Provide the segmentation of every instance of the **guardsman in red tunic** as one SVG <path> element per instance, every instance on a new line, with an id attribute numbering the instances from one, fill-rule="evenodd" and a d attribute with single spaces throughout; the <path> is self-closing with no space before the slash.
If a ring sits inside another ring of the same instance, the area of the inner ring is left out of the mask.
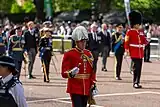
<path id="1" fill-rule="evenodd" d="M 140 84 L 139 86 L 141 74 L 142 63 L 142 60 L 144 56 L 144 47 L 147 43 L 144 33 L 140 28 L 142 18 L 140 13 L 136 12 L 137 11 L 132 11 L 129 15 L 131 26 L 132 30 L 131 28 L 126 34 L 125 39 L 125 50 L 128 55 L 130 55 L 131 58 L 133 62 L 133 74 L 134 72 L 133 79 L 133 87 L 136 88 L 142 88 L 142 87 Z"/>
<path id="2" fill-rule="evenodd" d="M 85 49 L 86 45 L 86 42 L 88 38 L 88 34 L 86 29 L 82 26 L 78 26 L 73 32 L 72 34 L 72 38 L 75 42 L 76 44 L 76 48 L 73 48 L 69 51 L 65 53 L 64 54 L 63 60 L 62 63 L 62 70 L 61 74 L 63 78 L 68 78 L 67 93 L 69 93 L 72 101 L 72 106 L 75 107 L 85 107 L 87 106 L 87 102 L 88 100 L 92 89 L 95 89 L 96 85 L 95 87 L 96 76 L 94 71 L 93 70 L 93 58 L 91 52 Z"/>

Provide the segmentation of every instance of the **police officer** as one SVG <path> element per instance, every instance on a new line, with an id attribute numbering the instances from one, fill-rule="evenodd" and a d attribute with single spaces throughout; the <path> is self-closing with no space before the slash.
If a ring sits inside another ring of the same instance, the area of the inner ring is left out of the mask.
<path id="1" fill-rule="evenodd" d="M 142 22 L 142 17 L 140 13 L 135 11 L 131 11 L 133 12 L 129 13 L 130 22 L 131 26 L 132 29 L 128 30 L 130 31 L 127 31 L 125 38 L 125 48 L 126 54 L 130 55 L 131 58 L 133 62 L 133 74 L 134 72 L 133 79 L 133 87 L 136 88 L 142 88 L 141 84 L 140 86 L 140 81 L 142 65 L 142 60 L 144 56 L 144 45 L 148 44 L 147 43 L 147 41 L 145 37 L 144 30 L 143 32 L 140 28 L 140 26 Z"/>
<path id="2" fill-rule="evenodd" d="M 15 64 L 13 58 L 12 58 L 8 56 L 0 56 L 0 77 L 1 75 L 0 82 L 0 107 L 27 107 L 25 95 L 24 97 L 24 91 L 23 87 L 21 83 L 15 76 L 17 73 L 16 69 L 15 68 Z"/>
<path id="3" fill-rule="evenodd" d="M 115 77 L 116 80 L 121 80 L 120 73 L 121 75 L 121 69 L 123 57 L 124 52 L 125 48 L 124 50 L 124 44 L 123 46 L 124 42 L 124 38 L 122 34 L 123 28 L 122 24 L 117 24 L 116 27 L 116 31 L 117 32 L 113 33 L 112 38 L 112 47 L 114 51 L 116 60 Z"/>
<path id="4" fill-rule="evenodd" d="M 7 54 L 6 53 L 7 40 L 6 36 L 2 33 L 3 28 L 2 30 L 2 26 L 0 26 L 0 56 L 3 55 Z"/>
<path id="5" fill-rule="evenodd" d="M 19 71 L 18 78 L 20 77 L 21 70 L 23 58 L 24 58 L 23 54 L 24 50 L 24 46 L 25 42 L 24 37 L 22 34 L 22 30 L 20 26 L 17 26 L 15 29 L 15 35 L 13 35 L 10 37 L 9 44 L 9 55 L 13 57 L 15 64 L 17 70 Z"/>
<path id="6" fill-rule="evenodd" d="M 90 93 L 90 92 L 94 86 L 95 89 L 95 73 L 93 69 L 93 58 L 91 52 L 85 49 L 88 36 L 87 30 L 82 26 L 79 26 L 75 28 L 72 34 L 72 39 L 75 40 L 76 44 L 76 48 L 73 48 L 69 51 L 65 53 L 64 54 L 63 60 L 62 63 L 62 71 L 61 73 L 63 78 L 68 78 L 67 93 L 69 93 L 72 101 L 72 107 L 87 107 L 87 102 L 89 98 L 90 94 L 92 97 L 92 93 Z"/>
<path id="7" fill-rule="evenodd" d="M 52 43 L 51 30 L 49 28 L 45 28 L 43 29 L 44 33 L 44 35 L 45 36 L 41 37 L 39 46 L 40 56 L 42 64 L 44 76 L 44 82 L 49 82 L 49 68 L 52 55 L 52 49 L 53 51 L 52 47 Z"/>

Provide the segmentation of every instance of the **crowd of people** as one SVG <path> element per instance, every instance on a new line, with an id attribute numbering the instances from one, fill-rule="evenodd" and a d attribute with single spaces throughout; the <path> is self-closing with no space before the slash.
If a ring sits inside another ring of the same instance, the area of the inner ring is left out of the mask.
<path id="1" fill-rule="evenodd" d="M 90 104 L 94 103 L 92 93 L 96 91 L 96 85 L 97 63 L 100 55 L 102 58 L 102 66 L 101 70 L 107 73 L 106 63 L 111 51 L 114 52 L 115 58 L 116 59 L 115 78 L 117 80 L 122 80 L 121 75 L 121 68 L 122 64 L 123 56 L 130 55 L 132 60 L 131 67 L 131 71 L 133 71 L 133 88 L 141 88 L 140 82 L 142 62 L 143 56 L 145 56 L 144 61 L 146 62 L 150 62 L 150 45 L 151 35 L 159 35 L 154 33 L 155 28 L 147 23 L 145 25 L 141 25 L 141 14 L 134 11 L 130 13 L 130 21 L 131 25 L 130 27 L 121 23 L 113 24 L 102 23 L 102 24 L 96 22 L 88 23 L 71 23 L 70 21 L 66 23 L 62 22 L 62 23 L 51 24 L 53 22 L 47 21 L 42 24 L 36 24 L 32 21 L 28 21 L 23 24 L 0 26 L 0 71 L 4 71 L 4 75 L 0 72 L 0 76 L 2 76 L 2 80 L 9 77 L 9 80 L 4 82 L 11 81 L 12 85 L 14 83 L 18 84 L 21 90 L 21 86 L 19 81 L 22 67 L 22 62 L 28 65 L 28 79 L 35 79 L 36 77 L 32 75 L 35 60 L 37 53 L 40 58 L 42 64 L 41 65 L 44 76 L 44 82 L 48 83 L 50 82 L 49 73 L 49 66 L 53 55 L 55 55 L 53 52 L 53 47 L 52 35 L 62 36 L 71 35 L 72 43 L 72 49 L 65 53 L 63 58 L 62 65 L 62 74 L 61 72 L 63 78 L 68 78 L 68 82 L 67 91 L 70 95 L 72 100 L 73 107 L 86 107 L 87 102 L 89 99 Z M 19 107 L 26 107 L 23 91 L 22 90 L 19 97 L 12 97 L 12 104 Z M 0 106 L 3 104 L 2 107 L 6 104 L 1 102 L 0 101 Z M 20 97 L 24 97 L 20 100 L 16 100 Z M 14 77 L 18 78 L 15 81 Z M 3 70 L 7 67 L 8 69 Z M 3 84 L 0 85 L 3 86 Z"/>

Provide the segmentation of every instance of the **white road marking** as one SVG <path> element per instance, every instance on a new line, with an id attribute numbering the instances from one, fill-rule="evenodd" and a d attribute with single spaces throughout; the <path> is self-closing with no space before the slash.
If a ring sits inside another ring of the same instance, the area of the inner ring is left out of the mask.
<path id="1" fill-rule="evenodd" d="M 145 91 L 144 92 L 140 92 L 126 93 L 120 93 L 106 94 L 101 94 L 94 96 L 96 97 L 100 97 L 113 96 L 119 96 L 132 95 L 145 94 L 158 94 L 159 96 L 160 92 L 159 92 Z M 62 103 L 71 104 L 71 102 L 69 101 L 62 101 L 65 100 L 70 99 L 70 97 L 66 97 L 62 98 L 51 99 L 37 100 L 27 101 L 28 104 L 32 103 L 45 102 L 52 101 L 56 101 Z M 93 105 L 90 107 L 103 107 L 105 106 Z"/>
<path id="2" fill-rule="evenodd" d="M 120 93 L 106 94 L 99 94 L 94 97 L 100 97 L 113 96 L 120 96 L 131 95 L 144 94 L 150 94 L 152 92 L 146 91 L 144 92 L 140 92 L 126 93 Z"/>
<path id="3" fill-rule="evenodd" d="M 62 103 L 70 104 L 73 103 L 69 101 L 65 101 L 57 99 L 46 99 L 44 100 L 37 100 L 31 101 L 27 101 L 28 104 L 32 103 L 45 102 L 50 101 L 54 101 Z M 103 106 L 95 105 L 91 105 L 91 107 L 105 107 Z"/>

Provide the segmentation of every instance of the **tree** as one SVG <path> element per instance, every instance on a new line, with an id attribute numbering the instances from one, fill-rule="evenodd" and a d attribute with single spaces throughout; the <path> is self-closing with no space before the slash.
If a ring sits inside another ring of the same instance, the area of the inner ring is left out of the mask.
<path id="1" fill-rule="evenodd" d="M 14 3 L 14 0 L 0 0 L 0 11 L 2 12 L 9 13 L 10 12 L 12 3 Z"/>

